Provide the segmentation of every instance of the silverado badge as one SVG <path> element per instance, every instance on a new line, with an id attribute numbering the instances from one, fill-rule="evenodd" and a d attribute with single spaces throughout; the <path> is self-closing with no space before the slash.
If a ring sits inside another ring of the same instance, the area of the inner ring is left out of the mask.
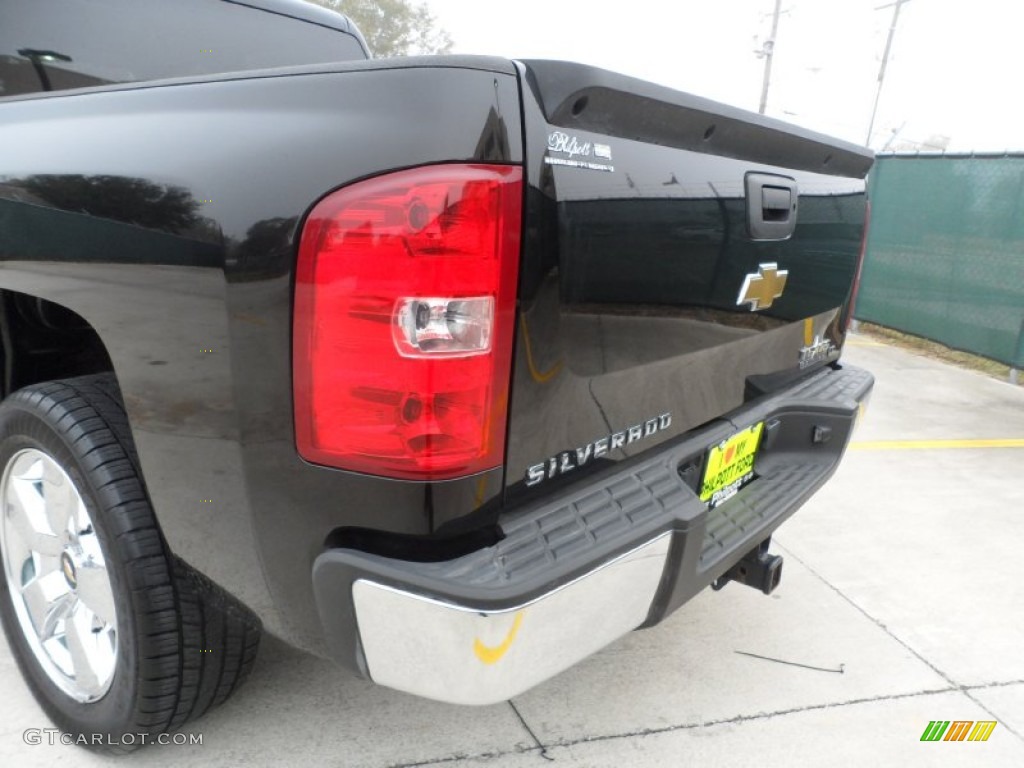
<path id="1" fill-rule="evenodd" d="M 529 467 L 526 472 L 525 485 L 529 487 L 565 474 L 624 446 L 649 438 L 671 426 L 673 416 L 668 412 L 641 422 L 620 431 L 599 438 L 582 446 L 561 453 Z"/>
<path id="2" fill-rule="evenodd" d="M 774 301 L 782 296 L 788 277 L 788 270 L 779 270 L 777 263 L 759 264 L 758 273 L 746 275 L 736 302 L 739 307 L 749 303 L 752 312 L 771 307 Z"/>

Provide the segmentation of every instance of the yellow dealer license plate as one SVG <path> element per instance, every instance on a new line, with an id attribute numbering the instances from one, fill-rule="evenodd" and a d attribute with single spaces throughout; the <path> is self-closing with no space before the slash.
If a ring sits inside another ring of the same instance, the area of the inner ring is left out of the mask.
<path id="1" fill-rule="evenodd" d="M 701 500 L 709 503 L 712 509 L 734 495 L 754 477 L 753 468 L 764 424 L 760 422 L 732 436 L 709 450 L 700 492 Z"/>

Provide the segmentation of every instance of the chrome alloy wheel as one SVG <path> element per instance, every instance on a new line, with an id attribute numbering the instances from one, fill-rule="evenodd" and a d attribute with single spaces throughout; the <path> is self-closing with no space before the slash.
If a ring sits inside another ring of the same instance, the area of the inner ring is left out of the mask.
<path id="1" fill-rule="evenodd" d="M 88 704 L 103 697 L 113 680 L 117 659 L 117 622 L 113 592 L 97 533 L 82 497 L 68 475 L 51 456 L 35 448 L 20 450 L 9 459 L 0 482 L 0 498 L 3 502 L 0 541 L 7 582 L 17 620 L 31 650 L 51 681 L 74 700 Z"/>

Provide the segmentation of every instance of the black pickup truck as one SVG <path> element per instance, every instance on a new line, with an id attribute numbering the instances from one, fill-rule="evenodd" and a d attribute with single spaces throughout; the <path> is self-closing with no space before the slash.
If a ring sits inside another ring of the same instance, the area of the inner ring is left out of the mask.
<path id="1" fill-rule="evenodd" d="M 386 686 L 449 703 L 486 704 L 516 696 L 636 628 L 656 624 L 704 588 L 737 581 L 770 593 L 781 576 L 781 559 L 767 553 L 771 534 L 835 471 L 873 382 L 869 373 L 839 363 L 862 257 L 869 151 L 757 115 L 599 69 L 563 62 L 452 56 L 371 60 L 359 32 L 343 16 L 292 0 L 38 0 L 0 5 L 0 493 L 0 613 L 14 657 L 42 706 L 77 743 L 123 749 L 180 726 L 230 696 L 253 664 L 261 628 Z"/>

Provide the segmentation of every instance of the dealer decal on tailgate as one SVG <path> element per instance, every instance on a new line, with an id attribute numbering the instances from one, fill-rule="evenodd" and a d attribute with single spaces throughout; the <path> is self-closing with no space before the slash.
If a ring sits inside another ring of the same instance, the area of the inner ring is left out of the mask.
<path id="1" fill-rule="evenodd" d="M 760 422 L 732 436 L 709 450 L 705 467 L 704 478 L 701 484 L 700 499 L 709 503 L 712 509 L 738 492 L 741 487 L 754 478 L 753 468 L 764 424 Z"/>

